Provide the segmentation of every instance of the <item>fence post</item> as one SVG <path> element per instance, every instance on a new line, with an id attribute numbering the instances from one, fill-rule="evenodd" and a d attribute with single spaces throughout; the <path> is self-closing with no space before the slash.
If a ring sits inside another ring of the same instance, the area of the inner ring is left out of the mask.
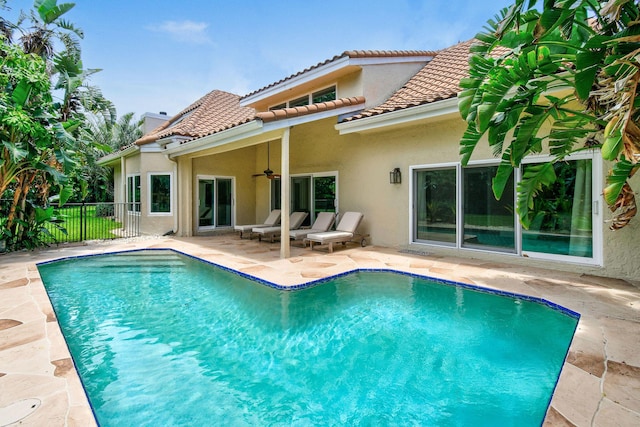
<path id="1" fill-rule="evenodd" d="M 85 215 L 85 202 L 83 201 L 80 207 L 80 222 L 79 226 L 80 230 L 80 242 L 83 242 L 86 234 L 85 231 L 85 226 L 84 228 L 85 222 L 86 222 L 84 217 Z"/>

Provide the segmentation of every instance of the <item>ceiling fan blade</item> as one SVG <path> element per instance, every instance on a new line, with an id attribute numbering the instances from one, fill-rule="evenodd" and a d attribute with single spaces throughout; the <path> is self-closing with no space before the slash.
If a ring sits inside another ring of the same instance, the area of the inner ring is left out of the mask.
<path id="1" fill-rule="evenodd" d="M 265 169 L 262 173 L 254 174 L 251 176 L 254 177 L 264 176 L 269 179 L 273 179 L 274 175 L 274 173 L 270 168 L 270 142 L 267 142 L 267 169 Z M 279 178 L 280 175 L 278 173 L 277 177 Z"/>

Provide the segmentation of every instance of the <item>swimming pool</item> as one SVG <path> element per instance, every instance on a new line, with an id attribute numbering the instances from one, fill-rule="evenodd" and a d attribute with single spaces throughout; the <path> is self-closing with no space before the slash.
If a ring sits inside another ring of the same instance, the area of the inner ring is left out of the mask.
<path id="1" fill-rule="evenodd" d="M 541 425 L 578 320 L 577 314 L 556 306 L 390 272 L 357 272 L 296 291 L 278 290 L 173 251 L 142 251 L 64 260 L 38 266 L 41 275 L 95 413 L 100 425 L 408 425 Z"/>

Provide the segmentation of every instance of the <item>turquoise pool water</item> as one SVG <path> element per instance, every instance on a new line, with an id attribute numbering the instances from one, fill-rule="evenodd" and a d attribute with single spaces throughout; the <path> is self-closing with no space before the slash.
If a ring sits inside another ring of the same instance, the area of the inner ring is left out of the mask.
<path id="1" fill-rule="evenodd" d="M 532 301 L 493 294 L 393 272 L 357 272 L 296 291 L 280 291 L 173 251 L 142 251 L 64 260 L 38 266 L 98 421 L 102 426 L 269 425 L 425 425 L 450 426 L 541 425 L 578 320 L 577 314 Z"/>

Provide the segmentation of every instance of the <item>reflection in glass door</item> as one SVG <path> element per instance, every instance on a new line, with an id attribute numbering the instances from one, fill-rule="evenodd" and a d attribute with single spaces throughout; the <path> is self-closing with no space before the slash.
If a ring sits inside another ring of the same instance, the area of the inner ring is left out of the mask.
<path id="1" fill-rule="evenodd" d="M 311 177 L 307 176 L 297 176 L 291 178 L 291 212 L 305 212 L 310 213 L 303 223 L 303 227 L 311 224 Z"/>
<path id="2" fill-rule="evenodd" d="M 463 168 L 463 228 L 464 236 L 463 247 L 509 252 L 515 253 L 516 249 L 514 208 L 515 204 L 514 190 L 515 185 L 513 172 L 506 185 L 501 200 L 496 200 L 492 188 L 492 180 L 496 173 L 499 166 L 475 166 Z"/>
<path id="3" fill-rule="evenodd" d="M 232 225 L 232 179 L 223 179 L 219 178 L 216 180 L 217 184 L 217 195 L 216 202 L 217 200 L 216 213 L 216 222 L 215 226 L 220 227 L 224 226 L 228 227 Z"/>
<path id="4" fill-rule="evenodd" d="M 209 229 L 219 227 L 228 227 L 232 225 L 232 179 L 228 178 L 203 177 L 198 179 L 198 229 Z"/>
<path id="5" fill-rule="evenodd" d="M 336 198 L 336 176 L 322 176 L 320 177 L 314 177 L 313 180 L 314 206 L 314 214 L 316 217 L 319 212 L 335 212 L 336 208 L 335 204 Z"/>
<path id="6" fill-rule="evenodd" d="M 315 175 L 293 176 L 290 180 L 291 203 L 290 208 L 291 212 L 301 211 L 302 212 L 308 212 L 309 216 L 305 220 L 303 226 L 312 224 L 319 212 L 336 212 L 337 208 L 337 175 L 333 174 L 327 175 Z M 280 209 L 280 180 L 272 180 L 271 187 L 271 209 Z"/>
<path id="7" fill-rule="evenodd" d="M 198 192 L 199 190 L 199 206 L 198 210 L 199 220 L 198 224 L 200 228 L 205 227 L 210 227 L 214 226 L 214 212 L 213 208 L 214 190 L 214 179 L 199 179 Z"/>

